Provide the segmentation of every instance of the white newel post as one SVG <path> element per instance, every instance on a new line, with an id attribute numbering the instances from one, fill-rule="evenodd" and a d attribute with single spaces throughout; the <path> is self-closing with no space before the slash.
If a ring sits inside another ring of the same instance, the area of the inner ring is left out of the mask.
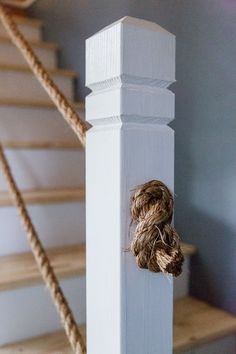
<path id="1" fill-rule="evenodd" d="M 133 189 L 138 185 L 153 179 L 162 180 L 173 192 L 174 178 L 174 131 L 166 125 L 174 118 L 174 94 L 166 88 L 175 80 L 175 37 L 157 24 L 129 17 L 125 17 L 89 38 L 86 44 L 86 85 L 93 91 L 86 99 L 86 119 L 92 126 L 87 135 L 86 195 L 87 213 L 87 338 L 88 354 L 172 354 L 172 317 L 173 289 L 172 278 L 162 274 L 155 274 L 137 267 L 133 255 L 127 251 L 132 237 L 130 233 L 130 197 Z"/>

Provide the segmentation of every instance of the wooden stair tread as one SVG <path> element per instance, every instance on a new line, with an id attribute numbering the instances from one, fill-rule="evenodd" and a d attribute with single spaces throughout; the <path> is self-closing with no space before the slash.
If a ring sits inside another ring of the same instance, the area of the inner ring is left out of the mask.
<path id="1" fill-rule="evenodd" d="M 17 15 L 13 15 L 14 21 L 18 24 L 25 24 L 34 27 L 42 27 L 43 25 L 43 21 L 35 18 L 24 16 Z"/>
<path id="2" fill-rule="evenodd" d="M 30 68 L 19 65 L 7 64 L 0 64 L 0 71 L 9 71 L 22 72 L 31 73 L 33 76 L 33 74 Z M 71 70 L 63 69 L 52 69 L 48 70 L 52 75 L 56 75 L 73 78 L 78 77 L 78 74 L 75 72 Z"/>
<path id="3" fill-rule="evenodd" d="M 194 245 L 189 243 L 183 242 L 181 242 L 181 248 L 185 256 L 191 256 L 197 253 L 197 247 Z"/>
<path id="4" fill-rule="evenodd" d="M 13 289 L 43 282 L 32 254 L 30 251 L 25 253 L 22 253 L 4 256 L 0 256 L 0 267 L 1 271 L 0 276 L 0 290 Z M 58 247 L 49 249 L 47 253 L 51 261 L 57 275 L 61 279 L 85 274 L 85 245 L 70 245 L 68 246 Z"/>
<path id="5" fill-rule="evenodd" d="M 49 49 L 56 50 L 60 47 L 59 46 L 57 43 L 52 42 L 38 41 L 28 40 L 30 44 L 34 47 Z M 14 44 L 12 44 L 12 42 L 9 38 L 4 36 L 0 36 L 0 43 L 8 43 L 13 45 L 14 46 Z"/>
<path id="6" fill-rule="evenodd" d="M 69 188 L 51 189 L 47 189 L 27 190 L 23 191 L 23 198 L 27 204 L 45 204 L 65 202 L 70 202 L 83 200 L 85 196 L 85 192 L 84 188 L 80 187 L 78 188 Z M 0 206 L 12 206 L 13 204 L 8 192 L 6 191 L 0 191 Z"/>
<path id="7" fill-rule="evenodd" d="M 47 101 L 39 101 L 15 99 L 1 99 L 0 97 L 0 106 L 13 106 L 22 107 L 41 108 L 45 108 L 56 109 L 54 103 Z M 84 102 L 71 102 L 73 106 L 77 109 L 81 110 L 85 110 L 85 106 Z"/>
<path id="8" fill-rule="evenodd" d="M 10 141 L 2 142 L 2 146 L 6 149 L 81 149 L 82 147 L 78 139 L 78 143 L 76 142 L 62 142 L 58 141 L 52 142 L 54 141 L 42 142 L 28 141 L 24 142 Z"/>
<path id="9" fill-rule="evenodd" d="M 51 333 L 42 336 L 33 338 L 26 341 L 19 342 L 11 345 L 0 347 L 0 354 L 14 354 L 18 353 L 31 354 L 53 354 L 57 353 L 64 354 L 71 354 L 73 353 L 68 343 L 66 336 L 63 331 L 59 331 Z M 86 332 L 85 326 L 79 326 L 80 330 L 85 337 L 85 330 Z"/>
<path id="10" fill-rule="evenodd" d="M 218 338 L 234 333 L 236 330 L 236 317 L 203 302 L 190 297 L 186 297 L 179 300 L 175 301 L 174 310 L 174 351 L 176 354 L 182 350 L 188 349 Z M 72 354 L 72 352 L 63 331 L 55 332 L 16 343 L 0 347 L 1 354 L 15 354 L 19 352 L 26 354 L 42 353 L 53 354 L 51 353 Z"/>
<path id="11" fill-rule="evenodd" d="M 37 283 L 41 283 L 42 280 L 31 252 L 27 252 L 23 253 L 13 254 L 0 257 L 0 291 L 3 290 L 27 286 Z M 72 245 L 54 248 L 48 250 L 49 257 L 52 261 L 52 263 L 59 278 L 64 278 L 81 275 L 85 273 L 85 245 Z M 27 269 L 27 272 L 24 270 Z"/>
<path id="12" fill-rule="evenodd" d="M 200 301 L 191 297 L 185 297 L 175 301 L 174 314 L 174 347 L 175 353 L 194 347 L 236 332 L 236 317 L 224 311 L 210 305 L 202 301 Z"/>

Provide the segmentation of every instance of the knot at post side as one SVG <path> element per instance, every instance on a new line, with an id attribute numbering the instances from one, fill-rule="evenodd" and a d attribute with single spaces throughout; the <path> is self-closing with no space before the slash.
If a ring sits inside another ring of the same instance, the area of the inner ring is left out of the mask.
<path id="1" fill-rule="evenodd" d="M 131 199 L 131 212 L 132 222 L 137 224 L 131 246 L 131 250 L 135 257 L 137 263 L 140 268 L 148 269 L 153 272 L 161 272 L 170 274 L 177 276 L 181 274 L 182 270 L 182 266 L 184 259 L 180 246 L 180 242 L 179 235 L 171 224 L 173 213 L 173 209 L 174 203 L 172 194 L 165 184 L 157 180 L 153 180 L 136 188 Z"/>

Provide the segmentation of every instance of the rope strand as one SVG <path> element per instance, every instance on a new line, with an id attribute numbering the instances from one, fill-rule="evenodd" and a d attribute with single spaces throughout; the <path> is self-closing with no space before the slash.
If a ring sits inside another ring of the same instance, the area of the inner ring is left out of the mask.
<path id="1" fill-rule="evenodd" d="M 58 110 L 74 131 L 78 137 L 82 145 L 85 146 L 85 138 L 87 127 L 85 123 L 79 116 L 68 100 L 54 82 L 49 73 L 34 52 L 32 48 L 29 43 L 19 30 L 17 26 L 12 17 L 3 5 L 0 4 L 0 19 L 6 31 L 10 37 L 13 43 L 20 51 L 34 74 L 51 99 L 54 103 Z"/>
<path id="2" fill-rule="evenodd" d="M 86 350 L 85 343 L 74 318 L 72 312 L 64 295 L 55 274 L 45 250 L 40 240 L 36 230 L 33 224 L 26 208 L 25 203 L 15 181 L 1 145 L 0 146 L 0 167 L 6 180 L 9 192 L 18 212 L 29 243 L 40 272 L 45 283 L 50 292 L 51 296 L 59 314 L 67 336 L 72 348 L 76 354 L 85 354 Z"/>
<path id="3" fill-rule="evenodd" d="M 59 314 L 67 336 L 73 351 L 77 354 L 86 354 L 86 347 L 83 338 L 74 319 L 73 314 L 63 293 L 45 250 L 41 242 L 28 213 L 20 191 L 17 186 L 2 147 L 0 144 L 0 165 L 6 180 L 10 194 L 17 209 L 29 242 L 31 249 L 40 272 L 45 283 L 50 292 L 51 296 Z M 29 43 L 19 30 L 12 17 L 4 6 L 0 4 L 0 19 L 13 44 L 19 49 L 34 74 L 56 106 L 58 110 L 74 131 L 78 137 L 83 146 L 85 146 L 85 137 L 87 128 L 85 122 L 79 117 L 77 113 L 72 107 L 67 99 L 54 82 L 32 49 Z"/>

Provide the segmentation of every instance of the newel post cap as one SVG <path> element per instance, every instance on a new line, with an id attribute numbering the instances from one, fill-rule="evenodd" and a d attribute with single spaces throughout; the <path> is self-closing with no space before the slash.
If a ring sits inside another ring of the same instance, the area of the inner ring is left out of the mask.
<path id="1" fill-rule="evenodd" d="M 175 36 L 155 23 L 127 16 L 106 27 L 91 37 L 86 42 L 86 86 L 94 90 L 97 86 L 101 87 L 106 86 L 106 81 L 118 80 L 125 82 L 137 84 L 141 82 L 148 85 L 162 87 L 168 87 L 171 83 L 175 81 Z"/>

